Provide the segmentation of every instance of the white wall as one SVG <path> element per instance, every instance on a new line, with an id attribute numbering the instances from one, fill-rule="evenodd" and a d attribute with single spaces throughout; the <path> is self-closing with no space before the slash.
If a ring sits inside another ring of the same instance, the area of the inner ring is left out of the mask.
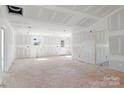
<path id="1" fill-rule="evenodd" d="M 8 25 L 5 25 L 6 29 L 5 30 L 5 71 L 9 71 L 8 70 L 13 62 L 14 62 L 15 56 L 15 41 L 14 37 L 15 39 L 14 34 L 13 28 L 12 30 Z"/>
<path id="2" fill-rule="evenodd" d="M 108 37 L 109 39 L 109 35 L 108 31 L 104 30 L 100 31 L 96 31 L 96 63 L 99 64 L 106 62 L 110 61 L 109 60 L 109 41 Z"/>
<path id="3" fill-rule="evenodd" d="M 2 52 L 2 47 L 1 44 L 2 46 L 1 42 L 2 44 L 1 36 L 1 31 L 0 33 L 0 81 L 3 81 L 2 80 L 2 54 L 1 56 Z M 0 29 L 3 22 L 2 21 L 2 14 L 0 10 Z M 2 82 L 0 82 L 0 83 L 1 83 Z"/>
<path id="4" fill-rule="evenodd" d="M 110 51 L 110 68 L 120 71 L 124 72 L 124 9 L 122 10 L 121 10 L 118 12 L 112 15 L 108 18 L 109 28 L 110 33 L 109 34 Z"/>
<path id="5" fill-rule="evenodd" d="M 2 44 L 1 35 L 1 31 L 0 33 L 0 74 L 2 71 L 2 61 L 1 63 L 2 58 L 1 57 L 2 57 L 1 52 L 2 54 L 2 49 L 1 44 L 2 46 L 1 42 Z"/>
<path id="6" fill-rule="evenodd" d="M 72 42 L 73 50 L 73 59 L 75 59 L 83 61 L 87 63 L 98 64 L 103 63 L 109 60 L 109 44 L 108 40 L 109 41 L 108 37 L 109 33 L 107 29 L 107 20 L 105 19 L 103 20 L 102 20 L 93 25 L 93 27 L 92 28 L 80 29 L 74 30 L 73 34 L 72 35 L 72 40 L 73 44 Z M 89 31 L 92 30 L 92 32 Z"/>
<path id="7" fill-rule="evenodd" d="M 88 31 L 88 29 L 83 29 L 85 30 L 74 32 L 73 32 L 72 36 L 72 40 L 73 54 L 73 59 L 75 59 L 80 60 L 85 62 L 94 64 L 94 59 L 95 61 L 94 56 L 94 50 L 95 52 L 94 45 L 94 40 L 93 33 Z"/>
<path id="8" fill-rule="evenodd" d="M 6 18 L 6 14 L 5 16 L 4 14 L 1 10 L 2 13 L 0 15 L 0 26 L 4 27 L 5 30 L 4 31 L 5 36 L 3 37 L 5 37 L 4 40 L 5 41 L 4 44 L 4 50 L 5 48 L 4 53 L 4 57 L 5 67 L 5 71 L 9 71 L 8 70 L 10 67 L 15 58 L 14 50 L 15 51 L 14 49 L 16 47 L 14 46 L 15 44 L 14 40 L 15 42 L 14 35 L 14 31 L 10 24 Z M 0 10 L 1 8 L 3 6 L 0 6 Z"/>
<path id="9" fill-rule="evenodd" d="M 71 54 L 71 37 L 60 36 L 50 35 L 45 35 L 45 36 L 41 34 L 37 35 L 20 33 L 16 33 L 16 58 L 26 58 L 41 57 L 47 56 L 62 55 Z M 40 40 L 40 45 L 36 46 L 33 45 L 33 40 L 34 42 L 33 38 L 36 37 L 39 42 Z M 65 45 L 64 48 L 60 47 L 61 40 L 64 40 L 65 41 Z"/>
<path id="10" fill-rule="evenodd" d="M 113 14 L 107 18 L 100 21 L 93 25 L 92 29 L 95 31 L 96 35 L 96 63 L 101 63 L 109 60 L 109 66 L 112 70 L 113 69 L 124 72 L 124 9 L 121 10 Z M 87 32 L 87 36 L 85 33 L 83 28 L 82 31 L 80 33 L 78 32 L 73 33 L 73 58 L 78 60 L 80 55 L 81 57 L 80 59 L 83 61 L 93 61 L 93 56 L 91 51 L 93 50 L 91 46 L 92 46 L 92 43 L 90 42 L 91 47 L 87 46 L 90 43 L 82 38 L 87 37 L 89 32 Z"/>
<path id="11" fill-rule="evenodd" d="M 93 28 L 96 34 L 95 33 L 96 41 L 96 64 L 100 64 L 105 62 L 109 62 L 109 34 L 108 27 L 108 23 L 107 19 L 103 19 L 99 21 L 100 22 L 95 23 Z"/>

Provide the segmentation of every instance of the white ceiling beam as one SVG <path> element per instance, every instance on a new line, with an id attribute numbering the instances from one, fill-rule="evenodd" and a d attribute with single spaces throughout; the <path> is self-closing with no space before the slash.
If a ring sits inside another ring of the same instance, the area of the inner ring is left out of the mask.
<path id="1" fill-rule="evenodd" d="M 96 19 L 102 19 L 99 17 L 93 16 L 88 14 L 79 12 L 72 10 L 67 9 L 55 6 L 40 6 L 42 7 L 56 11 L 67 13 L 73 15 L 79 16 L 82 17 L 86 17 Z"/>

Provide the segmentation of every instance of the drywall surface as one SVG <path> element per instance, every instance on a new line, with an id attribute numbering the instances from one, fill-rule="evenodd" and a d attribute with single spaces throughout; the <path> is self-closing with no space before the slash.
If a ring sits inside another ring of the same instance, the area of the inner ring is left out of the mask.
<path id="1" fill-rule="evenodd" d="M 0 15 L 0 23 L 1 25 L 4 29 L 4 68 L 5 66 L 4 70 L 7 71 L 8 71 L 8 70 L 10 67 L 15 58 L 14 49 L 15 42 L 14 41 L 14 34 L 13 29 L 8 21 L 6 17 L 6 15 L 4 15 L 3 11 Z M 0 10 L 2 11 L 2 6 L 0 6 Z"/>
<path id="2" fill-rule="evenodd" d="M 103 30 L 101 31 L 96 31 L 96 64 L 100 64 L 106 62 L 110 61 L 109 60 L 109 32 L 107 30 Z"/>
<path id="3" fill-rule="evenodd" d="M 9 71 L 8 70 L 10 67 L 15 58 L 15 52 L 14 54 L 15 48 L 15 42 L 13 29 L 11 29 L 8 25 L 4 26 L 6 27 L 5 32 L 5 71 Z"/>
<path id="4" fill-rule="evenodd" d="M 73 59 L 80 60 L 85 62 L 94 64 L 94 52 L 95 50 L 94 45 L 93 32 L 89 32 L 88 30 L 83 30 L 85 31 L 79 31 L 73 32 L 72 37 L 72 44 L 73 54 L 72 52 Z"/>
<path id="5" fill-rule="evenodd" d="M 124 9 L 122 10 L 121 10 L 118 12 L 112 15 L 108 18 L 109 28 L 110 33 L 109 34 L 110 51 L 110 68 L 120 71 L 124 72 Z"/>
<path id="6" fill-rule="evenodd" d="M 2 46 L 1 42 L 2 44 L 1 35 L 1 31 L 0 34 L 0 74 L 2 71 L 2 66 L 1 62 L 2 58 L 1 59 L 2 55 L 1 56 L 2 53 L 2 49 L 1 44 Z"/>
<path id="7" fill-rule="evenodd" d="M 73 32 L 72 38 L 73 54 L 73 58 L 76 59 L 84 61 L 88 63 L 96 64 L 100 64 L 105 62 L 109 60 L 109 41 L 108 43 L 109 39 L 109 31 L 107 29 L 107 20 L 105 19 L 103 20 L 102 20 L 93 25 L 92 28 L 82 29 L 78 29 Z"/>
<path id="8" fill-rule="evenodd" d="M 109 34 L 108 27 L 108 23 L 107 19 L 103 19 L 101 20 L 95 24 L 94 23 L 94 28 L 93 28 L 95 32 L 95 40 L 96 42 L 95 41 L 96 45 L 96 64 L 100 64 L 106 62 L 110 61 L 109 60 Z"/>
<path id="9" fill-rule="evenodd" d="M 1 35 L 1 31 L 0 33 L 0 83 L 1 85 L 2 77 L 2 61 L 1 63 L 2 57 L 1 59 L 2 55 L 2 48 L 1 44 L 2 46 L 1 42 L 2 44 Z M 1 26 L 2 22 L 1 19 L 2 21 L 1 16 L 1 10 L 0 12 L 0 28 Z"/>
<path id="10" fill-rule="evenodd" d="M 71 37 L 59 36 L 51 35 L 53 36 L 49 35 L 45 35 L 45 36 L 40 34 L 34 35 L 36 34 L 32 34 L 26 33 L 28 34 L 20 33 L 17 32 L 16 35 L 16 58 L 27 58 L 42 57 L 47 56 L 62 55 L 71 54 Z M 61 47 L 61 40 L 64 40 L 64 47 Z M 39 45 L 34 45 L 35 42 L 39 42 Z M 37 40 L 34 40 L 35 39 Z"/>

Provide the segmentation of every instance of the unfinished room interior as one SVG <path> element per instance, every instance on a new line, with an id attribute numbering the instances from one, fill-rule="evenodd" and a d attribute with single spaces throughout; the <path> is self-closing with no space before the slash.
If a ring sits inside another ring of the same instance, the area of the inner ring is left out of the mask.
<path id="1" fill-rule="evenodd" d="M 0 8 L 0 87 L 3 88 L 123 88 L 124 86 L 124 5 L 1 5 Z"/>

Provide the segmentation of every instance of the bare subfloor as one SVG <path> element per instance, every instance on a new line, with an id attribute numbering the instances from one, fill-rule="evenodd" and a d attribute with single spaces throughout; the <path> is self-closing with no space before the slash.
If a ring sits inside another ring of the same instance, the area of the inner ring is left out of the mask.
<path id="1" fill-rule="evenodd" d="M 46 59 L 24 59 L 16 60 L 15 62 L 8 73 L 5 79 L 5 83 L 4 87 L 15 87 L 20 88 L 18 87 L 27 88 L 68 88 L 72 88 L 77 87 L 75 88 L 88 87 L 124 87 L 124 73 L 115 71 L 101 67 L 102 66 L 99 66 L 88 64 L 74 60 L 71 59 L 71 57 L 62 56 L 60 57 L 49 57 Z"/>

